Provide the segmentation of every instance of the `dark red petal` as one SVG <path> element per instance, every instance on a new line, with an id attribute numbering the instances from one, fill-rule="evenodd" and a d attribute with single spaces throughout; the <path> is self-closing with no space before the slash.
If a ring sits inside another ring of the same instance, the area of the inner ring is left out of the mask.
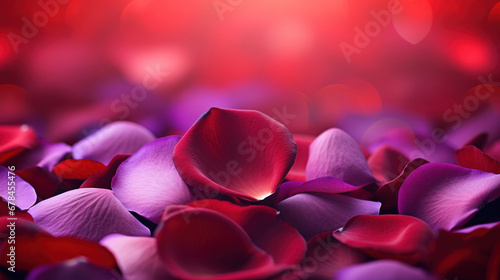
<path id="1" fill-rule="evenodd" d="M 203 190 L 211 189 L 222 194 L 239 197 L 246 200 L 254 201 L 261 200 L 274 193 L 277 188 L 293 164 L 296 152 L 296 145 L 286 127 L 260 112 L 247 110 L 235 110 L 212 108 L 195 123 L 181 139 L 175 148 L 173 155 L 174 162 L 182 178 L 187 184 Z"/>
<path id="2" fill-rule="evenodd" d="M 398 202 L 398 198 L 399 190 L 407 177 L 416 169 L 420 166 L 424 164 L 428 163 L 428 161 L 423 159 L 417 158 L 408 163 L 405 167 L 402 173 L 395 179 L 381 186 L 375 193 L 374 198 L 377 200 L 382 202 L 382 211 L 397 210 Z"/>
<path id="3" fill-rule="evenodd" d="M 92 174 L 88 179 L 84 181 L 80 188 L 102 188 L 111 189 L 111 183 L 112 179 L 121 163 L 130 157 L 130 155 L 116 155 L 111 161 L 105 168 Z"/>
<path id="4" fill-rule="evenodd" d="M 240 225 L 249 236 L 254 244 L 271 256 L 276 264 L 282 264 L 297 265 L 302 259 L 306 250 L 306 245 L 305 241 L 295 228 L 282 220 L 275 209 L 265 206 L 249 206 L 243 207 L 227 202 L 216 200 L 200 200 L 187 204 L 191 206 L 214 210 L 224 215 Z"/>
<path id="5" fill-rule="evenodd" d="M 16 261 L 15 265 L 17 271 L 26 272 L 40 265 L 52 264 L 82 256 L 87 258 L 89 262 L 98 266 L 109 269 L 114 269 L 116 265 L 115 259 L 111 252 L 104 247 L 98 244 L 93 242 L 71 237 L 54 237 L 43 234 L 33 234 L 29 235 L 23 235 L 16 238 Z M 0 247 L 1 256 L 0 257 L 1 266 L 8 267 L 9 265 L 7 262 L 9 257 L 10 245 L 4 241 Z"/>
<path id="6" fill-rule="evenodd" d="M 460 166 L 472 169 L 475 169 L 496 174 L 500 174 L 500 162 L 490 157 L 474 146 L 469 145 L 460 149 L 455 152 L 455 157 L 456 155 L 457 162 Z"/>
<path id="7" fill-rule="evenodd" d="M 25 125 L 21 126 L 0 126 L 0 164 L 4 162 L 25 150 L 32 148 L 36 145 L 37 141 L 37 136 L 33 129 Z"/>
<path id="8" fill-rule="evenodd" d="M 333 236 L 341 242 L 347 245 L 361 250 L 368 254 L 377 258 L 387 258 L 400 260 L 411 263 L 421 260 L 427 253 L 434 238 L 434 234 L 427 224 L 416 218 L 408 216 L 398 215 L 359 215 L 349 220 L 344 227 L 333 232 Z"/>
<path id="9" fill-rule="evenodd" d="M 313 140 L 314 141 L 315 137 L 307 135 L 293 135 L 294 140 L 297 146 L 297 152 L 294 164 L 288 173 L 286 179 L 295 181 L 304 182 L 306 181 L 305 172 L 306 167 L 309 155 L 309 147 Z"/>
<path id="10" fill-rule="evenodd" d="M 375 151 L 369 158 L 367 162 L 373 175 L 380 183 L 384 184 L 397 178 L 409 162 L 409 159 L 404 155 L 395 149 L 388 146 L 383 146 Z"/>
<path id="11" fill-rule="evenodd" d="M 29 167 L 15 172 L 19 176 L 31 185 L 32 185 L 36 192 L 38 197 L 43 200 L 49 198 L 53 196 L 57 193 L 59 186 L 62 182 L 61 178 L 50 172 L 46 169 L 36 166 L 32 167 Z"/>
<path id="12" fill-rule="evenodd" d="M 302 271 L 314 279 L 332 279 L 339 269 L 371 260 L 372 258 L 364 253 L 341 243 L 332 236 L 331 232 L 327 232 L 314 237 L 308 242 L 307 249 L 307 254 L 303 261 Z"/>
<path id="13" fill-rule="evenodd" d="M 24 211 L 20 211 L 17 207 L 15 211 L 14 209 L 14 215 L 11 215 L 11 212 L 8 207 L 9 206 L 8 203 L 0 199 L 0 215 L 2 218 L 13 217 L 25 219 L 31 221 L 33 221 L 33 218 L 28 212 Z"/>
<path id="14" fill-rule="evenodd" d="M 115 271 L 97 266 L 88 262 L 84 257 L 77 257 L 77 258 L 65 261 L 61 263 L 39 266 L 31 271 L 26 278 L 26 280 L 44 280 L 81 279 L 104 280 L 122 280 L 122 277 Z"/>
<path id="15" fill-rule="evenodd" d="M 68 159 L 63 161 L 55 166 L 52 172 L 58 176 L 63 179 L 74 180 L 84 180 L 88 178 L 95 173 L 104 169 L 105 165 L 99 162 L 87 159 L 76 160 L 72 159 Z"/>
<path id="16" fill-rule="evenodd" d="M 230 219 L 215 211 L 201 208 L 193 208 L 173 212 L 167 216 L 156 232 L 158 249 L 160 257 L 168 271 L 174 276 L 183 279 L 254 279 L 267 278 L 274 275 L 279 270 L 274 265 L 272 258 L 255 246 L 240 226 Z M 187 211 L 195 211 L 189 218 L 189 222 L 185 220 Z"/>

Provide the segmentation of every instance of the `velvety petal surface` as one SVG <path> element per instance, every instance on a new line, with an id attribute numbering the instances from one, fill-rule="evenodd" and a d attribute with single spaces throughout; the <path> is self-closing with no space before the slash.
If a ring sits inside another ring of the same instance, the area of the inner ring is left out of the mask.
<path id="1" fill-rule="evenodd" d="M 40 266 L 31 271 L 26 278 L 26 280 L 65 280 L 69 279 L 76 280 L 84 280 L 88 279 L 97 280 L 121 280 L 122 278 L 117 272 L 97 266 L 87 262 L 85 258 L 80 257 L 57 264 Z"/>
<path id="2" fill-rule="evenodd" d="M 159 255 L 166 269 L 173 275 L 182 279 L 204 279 L 208 278 L 225 279 L 255 279 L 268 278 L 280 272 L 279 268 L 275 266 L 272 258 L 263 251 L 254 245 L 249 237 L 240 226 L 230 219 L 215 211 L 201 208 L 193 209 L 189 208 L 175 211 L 166 217 L 156 232 Z M 193 211 L 197 212 L 189 217 L 189 223 L 185 219 L 186 211 Z"/>
<path id="3" fill-rule="evenodd" d="M 358 199 L 338 194 L 318 193 L 304 193 L 295 195 L 280 202 L 276 206 L 284 220 L 292 224 L 302 235 L 307 240 L 320 233 L 327 232 L 331 232 L 341 227 L 352 217 L 363 214 L 368 215 L 377 215 L 381 206 L 380 202 L 376 202 Z"/>
<path id="4" fill-rule="evenodd" d="M 369 184 L 376 180 L 371 173 L 365 157 L 358 144 L 353 138 L 343 131 L 334 127 L 324 132 L 313 141 L 310 146 L 309 157 L 305 173 L 307 180 L 312 180 L 321 177 L 332 176 L 352 185 L 360 186 Z"/>
<path id="5" fill-rule="evenodd" d="M 55 195 L 58 190 L 61 183 L 62 183 L 62 179 L 57 176 L 46 169 L 41 167 L 35 166 L 16 171 L 17 176 L 18 175 L 32 186 L 35 190 L 37 194 L 40 199 L 46 199 Z"/>
<path id="6" fill-rule="evenodd" d="M 133 211 L 156 223 L 160 221 L 161 216 L 166 206 L 176 204 L 184 204 L 191 201 L 191 197 L 188 188 L 179 175 L 172 161 L 172 153 L 181 136 L 169 136 L 161 138 L 147 144 L 129 158 L 120 164 L 112 181 L 111 187 L 116 196 L 120 201 L 128 210 Z"/>
<path id="7" fill-rule="evenodd" d="M 90 240 L 98 241 L 105 236 L 112 233 L 120 233 L 125 235 L 140 236 L 150 236 L 149 230 L 131 215 L 113 194 L 111 190 L 94 188 L 86 188 L 68 191 L 40 202 L 31 208 L 29 212 L 34 218 L 35 223 L 55 236 L 73 236 Z"/>
<path id="8" fill-rule="evenodd" d="M 324 193 L 342 193 L 355 191 L 361 188 L 360 187 L 351 185 L 340 180 L 334 177 L 322 177 L 302 183 L 291 181 L 286 182 L 280 185 L 278 196 L 276 200 L 281 201 L 296 194 L 303 193 L 319 192 Z"/>
<path id="9" fill-rule="evenodd" d="M 95 173 L 104 169 L 106 166 L 99 162 L 87 159 L 83 159 L 79 160 L 68 159 L 63 161 L 55 166 L 52 172 L 58 176 L 63 179 L 74 180 L 84 180 L 86 179 Z"/>
<path id="10" fill-rule="evenodd" d="M 353 218 L 348 221 L 345 226 L 333 232 L 333 236 L 341 242 L 351 247 L 359 249 L 368 254 L 378 258 L 391 258 L 413 263 L 423 258 L 429 250 L 434 238 L 434 233 L 425 222 L 411 216 L 395 215 L 361 215 Z"/>
<path id="11" fill-rule="evenodd" d="M 293 164 L 296 152 L 296 144 L 286 127 L 269 117 L 257 111 L 245 110 L 236 110 L 212 108 L 199 119 L 188 131 L 179 142 L 174 151 L 173 160 L 182 178 L 187 184 L 203 190 L 210 189 L 221 194 L 239 197 L 243 199 L 253 201 L 262 200 L 273 193 L 284 178 Z"/>
<path id="12" fill-rule="evenodd" d="M 408 280 L 437 280 L 437 277 L 419 268 L 410 266 L 400 262 L 391 260 L 379 260 L 371 262 L 350 266 L 339 271 L 334 279 L 341 280 L 364 280 L 368 279 L 379 280 L 399 280 L 403 279 Z"/>
<path id="13" fill-rule="evenodd" d="M 188 204 L 190 206 L 214 210 L 224 215 L 232 220 L 242 227 L 242 228 L 248 235 L 254 244 L 272 257 L 276 264 L 298 265 L 304 256 L 306 249 L 306 245 L 305 241 L 295 228 L 283 220 L 275 209 L 265 206 L 247 206 L 243 207 L 228 202 L 210 199 L 206 200 L 195 201 Z"/>
<path id="14" fill-rule="evenodd" d="M 22 210 L 28 209 L 35 203 L 37 199 L 37 195 L 33 187 L 19 176 L 15 174 L 6 167 L 0 165 L 0 195 L 5 201 L 9 201 Z"/>
<path id="15" fill-rule="evenodd" d="M 169 279 L 169 276 L 163 266 L 163 264 L 159 257 L 155 238 L 151 237 L 135 237 L 116 234 L 112 234 L 102 239 L 99 243 L 111 251 L 115 257 L 125 279 L 130 280 L 146 280 L 144 279 L 156 280 Z"/>
<path id="16" fill-rule="evenodd" d="M 305 172 L 306 167 L 309 156 L 309 147 L 312 142 L 315 138 L 312 136 L 298 134 L 300 135 L 293 135 L 294 140 L 297 146 L 297 152 L 294 164 L 288 173 L 285 179 L 302 182 L 306 181 Z"/>
<path id="17" fill-rule="evenodd" d="M 480 208 L 500 197 L 500 175 L 495 174 L 448 164 L 436 163 L 429 163 L 418 168 L 409 175 L 399 190 L 399 194 L 398 209 L 400 214 L 413 216 L 421 219 L 427 223 L 434 230 L 442 229 L 449 230 L 461 227 L 477 213 Z"/>
<path id="18" fill-rule="evenodd" d="M 105 168 L 92 174 L 89 178 L 82 183 L 81 188 L 104 188 L 111 189 L 112 180 L 120 164 L 130 157 L 130 155 L 116 155 L 111 161 Z"/>
<path id="19" fill-rule="evenodd" d="M 500 174 L 500 162 L 489 156 L 476 147 L 471 145 L 460 149 L 455 152 L 455 155 L 457 159 L 457 162 L 460 166 L 468 168 L 480 170 L 486 172 L 494 173 L 496 174 Z"/>
<path id="20" fill-rule="evenodd" d="M 150 142 L 156 139 L 153 134 L 143 127 L 134 123 L 124 121 L 120 121 L 109 124 L 78 142 L 73 147 L 73 157 L 76 159 L 89 159 L 100 162 L 106 165 L 110 162 L 113 157 L 120 154 L 131 154 L 135 152 L 145 144 Z"/>
<path id="21" fill-rule="evenodd" d="M 39 143 L 37 146 L 30 150 L 25 151 L 14 159 L 13 164 L 15 164 L 17 168 L 22 169 L 30 167 L 38 166 L 44 168 L 48 170 L 52 170 L 55 166 L 58 163 L 64 158 L 66 154 L 71 153 L 72 147 L 64 143 Z"/>
<path id="22" fill-rule="evenodd" d="M 369 158 L 367 162 L 371 171 L 374 176 L 380 183 L 384 184 L 397 178 L 403 170 L 405 166 L 409 163 L 409 159 L 401 153 L 395 149 L 388 146 L 382 146 L 373 153 Z"/>

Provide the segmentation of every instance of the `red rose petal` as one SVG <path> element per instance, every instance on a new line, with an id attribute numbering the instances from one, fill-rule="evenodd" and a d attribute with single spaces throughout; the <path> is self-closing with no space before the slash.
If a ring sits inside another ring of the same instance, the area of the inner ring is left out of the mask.
<path id="1" fill-rule="evenodd" d="M 88 178 L 92 175 L 101 170 L 105 169 L 105 165 L 99 162 L 87 159 L 76 160 L 72 159 L 68 159 L 63 161 L 55 166 L 52 172 L 61 178 L 71 180 L 84 180 Z"/>
<path id="2" fill-rule="evenodd" d="M 248 110 L 235 110 L 212 108 L 195 123 L 182 138 L 174 149 L 173 160 L 183 180 L 189 185 L 205 190 L 209 188 L 222 194 L 239 197 L 246 200 L 253 201 L 261 200 L 274 193 L 277 188 L 293 164 L 296 152 L 296 145 L 286 127 L 260 112 Z"/>
<path id="3" fill-rule="evenodd" d="M 500 174 L 500 162 L 487 155 L 480 150 L 474 146 L 470 145 L 456 151 L 455 153 L 457 160 L 457 162 L 460 166 L 472 169 L 475 169 L 496 174 Z"/>
<path id="4" fill-rule="evenodd" d="M 130 157 L 130 155 L 116 155 L 111 161 L 104 169 L 98 171 L 91 175 L 88 179 L 84 181 L 80 188 L 102 188 L 111 189 L 111 182 L 117 170 L 121 163 Z"/>
<path id="5" fill-rule="evenodd" d="M 395 259 L 411 263 L 416 262 L 426 255 L 434 238 L 434 233 L 426 223 L 414 217 L 399 215 L 359 215 L 349 220 L 344 227 L 333 232 L 333 236 L 341 242 L 351 247 L 359 249 L 368 254 L 377 258 L 384 258 Z"/>
<path id="6" fill-rule="evenodd" d="M 57 192 L 62 181 L 59 177 L 45 169 L 37 166 L 29 167 L 15 172 L 19 176 L 31 185 L 32 185 L 36 192 L 38 197 L 43 200 L 54 196 Z"/>
<path id="7" fill-rule="evenodd" d="M 21 126 L 0 126 L 0 164 L 15 156 L 20 153 L 26 149 L 32 148 L 36 145 L 37 141 L 37 136 L 33 129 L 25 125 Z"/>
<path id="8" fill-rule="evenodd" d="M 23 235 L 16 237 L 16 271 L 26 272 L 40 265 L 52 264 L 82 256 L 87 258 L 89 262 L 98 266 L 109 269 L 114 269 L 116 265 L 115 259 L 111 252 L 104 247 L 96 243 L 77 238 L 67 237 L 54 237 L 43 234 L 33 234 L 29 235 Z M 4 241 L 0 247 L 1 256 L 0 257 L 1 266 L 8 267 L 7 259 L 10 257 L 6 255 L 10 252 L 10 246 Z"/>
<path id="9" fill-rule="evenodd" d="M 272 258 L 254 245 L 249 237 L 238 224 L 216 211 L 197 208 L 176 211 L 167 216 L 156 232 L 158 249 L 160 257 L 168 271 L 176 277 L 183 279 L 204 279 L 208 277 L 220 279 L 253 279 L 268 278 L 281 271 L 273 263 Z M 196 212 L 189 217 L 189 223 L 185 219 L 186 210 Z"/>
<path id="10" fill-rule="evenodd" d="M 305 135 L 293 135 L 294 140 L 297 145 L 297 152 L 295 161 L 292 167 L 288 173 L 286 179 L 295 181 L 304 182 L 306 181 L 305 172 L 306 167 L 309 155 L 309 146 L 315 138 L 313 136 Z"/>
<path id="11" fill-rule="evenodd" d="M 409 159 L 401 153 L 395 149 L 388 146 L 383 146 L 375 151 L 369 158 L 367 162 L 374 177 L 383 184 L 393 180 L 398 177 L 403 170 L 405 166 L 409 163 Z"/>
<path id="12" fill-rule="evenodd" d="M 306 246 L 305 241 L 295 228 L 282 220 L 275 209 L 264 206 L 249 206 L 243 207 L 227 202 L 215 200 L 203 200 L 189 203 L 188 205 L 191 206 L 214 210 L 224 215 L 240 225 L 249 236 L 254 244 L 273 257 L 275 263 L 280 264 L 287 264 L 294 265 L 298 264 L 305 254 Z"/>

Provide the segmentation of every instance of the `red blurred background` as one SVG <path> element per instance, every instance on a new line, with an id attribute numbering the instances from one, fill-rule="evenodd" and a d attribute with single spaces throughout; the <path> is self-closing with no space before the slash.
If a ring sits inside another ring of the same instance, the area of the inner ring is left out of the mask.
<path id="1" fill-rule="evenodd" d="M 449 0 L 333 0 L 329 1 L 281 0 L 274 1 L 252 0 L 177 1 L 171 0 L 56 0 L 16 1 L 2 0 L 0 10 L 0 124 L 28 124 L 49 141 L 64 141 L 72 143 L 109 122 L 117 120 L 129 120 L 140 123 L 159 136 L 184 132 L 204 112 L 212 106 L 257 109 L 284 123 L 294 133 L 316 134 L 331 126 L 358 127 L 363 131 L 349 131 L 359 140 L 377 121 L 398 120 L 418 131 L 419 127 L 436 126 L 449 131 L 484 112 L 498 112 L 500 107 L 500 84 L 499 57 L 500 35 L 500 5 L 497 1 Z"/>

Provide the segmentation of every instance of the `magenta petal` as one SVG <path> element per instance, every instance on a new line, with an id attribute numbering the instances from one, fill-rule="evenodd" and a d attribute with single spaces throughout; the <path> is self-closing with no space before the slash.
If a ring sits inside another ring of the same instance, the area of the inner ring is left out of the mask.
<path id="1" fill-rule="evenodd" d="M 221 194 L 238 197 L 250 201 L 262 200 L 275 192 L 278 186 L 283 180 L 293 164 L 296 153 L 296 145 L 290 133 L 286 127 L 268 116 L 256 111 L 248 110 L 236 110 L 212 108 L 199 119 L 180 140 L 174 151 L 173 160 L 181 176 L 186 183 L 203 191 L 211 190 Z"/>
<path id="2" fill-rule="evenodd" d="M 158 139 L 147 144 L 120 165 L 112 181 L 111 187 L 116 196 L 128 210 L 133 211 L 158 224 L 162 214 L 166 206 L 176 204 L 185 204 L 192 200 L 188 189 L 186 185 L 180 177 L 172 161 L 172 155 L 174 148 L 181 138 L 180 136 L 171 136 Z"/>
<path id="3" fill-rule="evenodd" d="M 365 185 L 376 181 L 371 173 L 365 157 L 358 144 L 353 138 L 343 131 L 339 129 L 333 128 L 324 132 L 313 141 L 310 146 L 310 151 L 305 173 L 307 181 L 321 177 L 332 176 L 350 184 L 358 186 Z"/>
<path id="4" fill-rule="evenodd" d="M 408 280 L 437 280 L 438 278 L 419 268 L 409 266 L 400 262 L 391 260 L 379 260 L 355 265 L 340 270 L 336 275 L 335 279 L 340 280 L 364 280 L 368 279 L 379 280 L 399 280 L 403 279 Z"/>
<path id="5" fill-rule="evenodd" d="M 448 164 L 438 163 L 429 163 L 418 168 L 409 175 L 401 187 L 399 192 L 398 205 L 399 213 L 412 216 L 419 218 L 428 223 L 431 228 L 435 230 L 442 229 L 449 230 L 457 228 L 465 224 L 482 207 L 488 203 L 500 197 L 500 175 L 489 173 Z"/>
<path id="6" fill-rule="evenodd" d="M 14 163 L 17 169 L 22 169 L 30 167 L 38 166 L 44 168 L 48 170 L 52 170 L 64 157 L 64 156 L 72 151 L 71 147 L 64 143 L 43 143 L 30 150 L 26 151 L 14 159 Z"/>
<path id="7" fill-rule="evenodd" d="M 135 152 L 145 144 L 155 140 L 154 135 L 145 128 L 137 124 L 129 122 L 121 121 L 109 124 L 101 129 L 78 142 L 73 147 L 73 155 L 75 159 L 89 159 L 100 162 L 106 165 L 111 161 L 113 157 L 119 154 L 131 154 Z"/>
<path id="8" fill-rule="evenodd" d="M 340 180 L 334 177 L 322 177 L 302 183 L 291 181 L 286 182 L 280 185 L 277 201 L 281 201 L 296 194 L 303 193 L 319 192 L 324 193 L 342 193 L 354 191 L 360 189 L 360 187 L 351 185 Z"/>
<path id="9" fill-rule="evenodd" d="M 112 234 L 102 239 L 99 243 L 111 251 L 115 257 L 125 279 L 130 280 L 144 280 L 146 279 L 155 280 L 170 279 L 159 257 L 156 244 L 156 239 L 152 237 L 134 237 L 117 234 Z"/>
<path id="10" fill-rule="evenodd" d="M 381 203 L 372 201 L 362 200 L 338 194 L 327 194 L 323 193 L 305 194 L 295 195 L 280 202 L 276 206 L 285 221 L 293 225 L 304 237 L 307 240 L 320 233 L 327 232 L 331 232 L 343 226 L 351 218 L 357 215 L 378 215 Z"/>
<path id="11" fill-rule="evenodd" d="M 131 215 L 118 200 L 113 194 L 111 190 L 96 188 L 85 188 L 68 191 L 40 202 L 34 206 L 28 211 L 33 217 L 36 224 L 48 232 L 55 236 L 74 236 L 94 241 L 98 241 L 105 236 L 112 233 L 120 233 L 125 235 L 140 236 L 150 236 L 149 230 Z"/>
<path id="12" fill-rule="evenodd" d="M 34 188 L 30 184 L 25 181 L 19 176 L 15 174 L 7 168 L 0 165 L 0 195 L 6 202 L 10 202 L 21 209 L 21 210 L 25 210 L 31 207 L 35 203 L 37 199 L 37 195 Z"/>
<path id="13" fill-rule="evenodd" d="M 492 222 L 494 223 L 481 224 L 469 227 L 463 228 L 454 231 L 452 232 L 459 233 L 465 233 L 467 234 L 472 232 L 478 229 L 484 228 L 485 229 L 490 229 L 495 227 L 498 225 L 500 225 L 500 222 Z"/>

